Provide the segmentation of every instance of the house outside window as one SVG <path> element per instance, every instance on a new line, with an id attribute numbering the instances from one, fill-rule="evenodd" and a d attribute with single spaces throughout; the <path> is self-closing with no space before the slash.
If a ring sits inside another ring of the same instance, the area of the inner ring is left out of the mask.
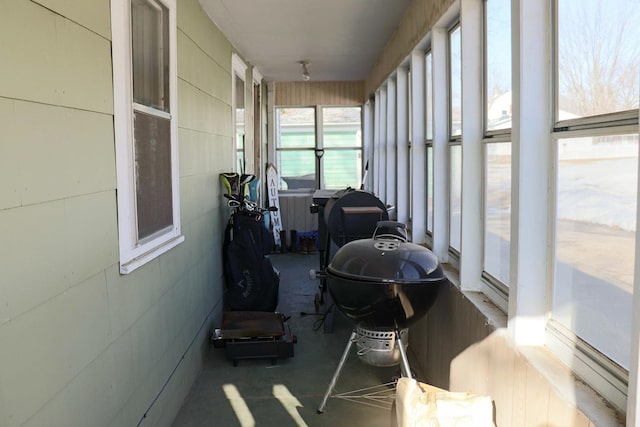
<path id="1" fill-rule="evenodd" d="M 321 183 L 321 188 L 332 189 L 359 188 L 363 177 L 361 107 L 322 107 L 322 138 L 324 153 L 322 158 Z"/>
<path id="2" fill-rule="evenodd" d="M 361 107 L 308 107 L 296 108 L 282 107 L 277 109 L 276 117 L 277 135 L 276 149 L 277 159 L 277 167 L 280 173 L 280 190 L 309 191 L 317 189 L 344 189 L 348 187 L 359 188 L 363 174 L 362 155 L 363 146 L 362 142 Z M 315 126 L 318 122 L 322 126 Z"/>
<path id="3" fill-rule="evenodd" d="M 113 41 L 115 126 L 117 171 L 120 260 L 120 273 L 128 273 L 175 246 L 185 239 L 180 235 L 177 146 L 176 85 L 176 36 L 175 1 L 143 0 L 120 0 L 112 2 L 112 33 Z"/>

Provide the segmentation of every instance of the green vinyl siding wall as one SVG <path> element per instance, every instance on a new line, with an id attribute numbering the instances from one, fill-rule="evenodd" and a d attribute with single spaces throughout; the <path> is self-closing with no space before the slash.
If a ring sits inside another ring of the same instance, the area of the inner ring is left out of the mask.
<path id="1" fill-rule="evenodd" d="M 218 173 L 232 168 L 231 91 L 231 44 L 203 12 L 197 0 L 177 0 L 178 107 L 181 217 L 185 242 L 128 275 L 119 275 L 114 134 L 109 1 L 5 0 L 0 5 L 0 58 L 0 130 L 0 316 L 0 426 L 121 426 L 142 425 L 169 425 L 201 367 L 203 343 L 221 308 L 220 231 L 226 219 L 226 208 L 221 207 Z"/>

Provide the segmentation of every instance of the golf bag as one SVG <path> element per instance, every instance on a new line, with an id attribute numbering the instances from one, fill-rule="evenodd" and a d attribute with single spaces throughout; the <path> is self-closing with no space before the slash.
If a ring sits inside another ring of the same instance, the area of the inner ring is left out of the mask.
<path id="1" fill-rule="evenodd" d="M 226 285 L 226 305 L 228 310 L 237 311 L 275 311 L 278 302 L 279 282 L 279 275 L 266 255 L 270 252 L 274 244 L 272 234 L 265 226 L 261 215 L 240 210 L 233 213 L 226 227 L 223 246 L 223 260 Z"/>

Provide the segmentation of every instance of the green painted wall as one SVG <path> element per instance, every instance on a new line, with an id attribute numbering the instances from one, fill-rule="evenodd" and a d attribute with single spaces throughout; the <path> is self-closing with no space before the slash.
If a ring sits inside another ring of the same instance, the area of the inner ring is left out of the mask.
<path id="1" fill-rule="evenodd" d="M 169 425 L 199 370 L 211 326 L 217 321 L 221 308 L 221 232 L 228 211 L 222 207 L 218 173 L 231 168 L 231 44 L 211 22 L 195 0 L 178 0 L 178 102 L 181 212 L 184 243 L 125 277 L 119 274 L 109 0 L 0 0 L 0 175 L 0 426 L 135 426 L 152 406 L 142 425 Z M 161 394 L 162 389 L 177 365 L 176 371 Z"/>

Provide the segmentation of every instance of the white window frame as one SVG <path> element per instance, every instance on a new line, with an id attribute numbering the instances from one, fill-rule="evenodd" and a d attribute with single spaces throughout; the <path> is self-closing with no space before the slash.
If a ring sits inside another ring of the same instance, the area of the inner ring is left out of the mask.
<path id="1" fill-rule="evenodd" d="M 424 54 L 422 46 L 412 51 L 409 57 L 410 78 L 409 82 L 410 90 L 410 101 L 409 112 L 411 125 L 409 137 L 410 143 L 410 173 L 411 189 L 410 220 L 411 226 L 410 231 L 411 241 L 418 244 L 424 244 L 426 235 L 426 191 L 424 187 L 426 180 L 425 147 L 421 142 L 425 137 L 424 117 L 425 101 L 425 77 Z"/>
<path id="2" fill-rule="evenodd" d="M 410 94 L 409 85 L 410 71 L 408 65 L 401 65 L 396 71 L 396 142 L 396 209 L 397 221 L 406 224 L 410 231 L 410 204 L 412 188 L 410 177 L 411 170 L 410 153 L 410 124 L 411 124 L 409 111 L 411 98 Z"/>
<path id="3" fill-rule="evenodd" d="M 365 109 L 365 104 L 355 105 L 338 105 L 328 104 L 326 105 L 304 106 L 279 106 L 275 108 L 274 116 L 276 139 L 275 149 L 276 153 L 276 167 L 282 170 L 282 165 L 278 159 L 278 155 L 284 152 L 301 151 L 314 152 L 316 161 L 314 169 L 315 179 L 315 189 L 326 190 L 324 179 L 324 156 L 327 152 L 334 153 L 332 152 L 359 150 L 361 162 L 361 171 L 364 171 L 365 163 L 365 142 L 363 134 L 360 146 L 334 147 L 324 148 L 324 110 L 335 108 L 360 108 L 360 132 L 364 134 L 364 128 L 363 117 Z M 280 139 L 282 134 L 280 123 L 280 110 L 285 109 L 314 109 L 314 139 L 315 143 L 314 147 L 300 147 L 282 148 Z M 282 194 L 308 193 L 310 189 L 279 189 Z M 318 158 L 319 151 L 321 156 Z"/>
<path id="4" fill-rule="evenodd" d="M 378 181 L 377 195 L 381 198 L 386 198 L 387 172 L 387 125 L 387 109 L 388 105 L 387 100 L 387 84 L 386 80 L 379 90 L 380 95 L 378 100 L 380 108 L 379 113 L 379 130 L 377 146 L 378 167 L 376 174 Z M 381 201 L 386 202 L 386 200 Z"/>
<path id="5" fill-rule="evenodd" d="M 281 158 L 279 153 L 293 151 L 314 152 L 318 149 L 322 149 L 321 140 L 321 126 L 318 126 L 319 114 L 318 112 L 319 106 L 312 106 L 306 105 L 304 106 L 278 106 L 274 108 L 274 121 L 275 139 L 274 150 L 275 148 L 274 164 L 278 170 L 282 171 Z M 312 109 L 314 121 L 313 125 L 314 131 L 314 147 L 302 147 L 282 148 L 281 139 L 282 134 L 280 120 L 280 111 L 284 109 Z M 320 178 L 318 172 L 318 160 L 314 153 L 314 176 L 315 174 L 314 188 L 318 188 Z M 279 188 L 280 194 L 308 193 L 310 189 L 287 189 Z M 320 134 L 317 130 L 320 129 Z"/>
<path id="6" fill-rule="evenodd" d="M 460 61 L 462 61 L 462 25 L 458 19 L 447 31 L 447 74 L 448 106 L 448 145 L 449 157 L 448 170 L 451 175 L 451 161 L 453 158 L 452 154 L 453 147 L 462 147 L 462 129 L 460 135 L 453 135 L 452 100 L 453 86 L 453 71 L 451 67 L 452 56 L 451 37 L 456 30 L 460 30 L 460 42 L 461 46 L 460 53 Z M 449 221 L 449 228 L 448 232 L 449 238 L 448 256 L 449 260 L 456 268 L 460 268 L 461 248 L 456 248 L 452 246 L 451 229 L 451 203 L 453 199 L 452 195 L 453 187 L 452 189 L 453 181 L 450 175 L 449 182 L 449 205 L 448 209 Z M 460 230 L 460 244 L 462 240 L 462 231 Z M 460 228 L 462 227 L 462 217 L 460 220 Z M 459 87 L 462 91 L 462 80 Z M 462 175 L 460 179 L 462 186 Z M 460 79 L 463 79 L 461 74 Z"/>
<path id="7" fill-rule="evenodd" d="M 487 108 L 488 90 L 488 41 L 488 19 L 487 0 L 483 5 L 483 23 L 484 47 L 482 59 L 483 74 L 483 127 L 484 135 L 482 143 L 483 145 L 483 194 L 486 194 L 486 182 L 488 174 L 487 155 L 488 145 L 503 143 L 513 144 L 512 139 L 512 127 L 508 128 L 493 130 L 487 130 L 487 117 L 489 112 Z M 487 218 L 483 215 L 482 287 L 482 292 L 503 311 L 508 313 L 509 286 L 485 270 L 486 253 L 485 249 L 486 239 L 485 235 L 487 224 L 486 225 Z M 483 212 L 486 212 L 487 199 L 483 198 Z M 513 94 L 513 82 L 511 89 Z"/>
<path id="8" fill-rule="evenodd" d="M 549 317 L 546 324 L 547 338 L 546 345 L 566 364 L 571 367 L 588 384 L 615 406 L 622 409 L 629 405 L 635 410 L 634 396 L 629 389 L 636 386 L 631 379 L 638 374 L 630 375 L 630 371 L 616 363 L 598 349 L 587 342 L 570 329 L 554 318 L 553 312 L 554 308 L 553 298 L 549 298 Z M 552 4 L 552 12 L 554 16 L 552 27 L 553 41 L 553 66 L 551 86 L 554 92 L 552 112 L 553 126 L 551 137 L 554 156 L 554 176 L 552 193 L 554 214 L 553 219 L 552 240 L 554 253 L 556 248 L 557 195 L 558 153 L 557 148 L 560 140 L 577 137 L 590 137 L 631 134 L 638 132 L 638 110 L 627 110 L 561 120 L 558 113 L 560 108 L 558 99 L 560 75 L 560 48 L 558 42 L 558 27 L 560 18 L 558 9 L 559 1 L 555 0 Z M 550 261 L 551 268 L 555 271 L 557 260 L 553 252 Z M 634 365 L 634 345 L 632 336 L 630 365 Z M 552 272 L 551 287 L 551 296 L 557 284 Z M 636 253 L 635 275 L 638 270 L 638 254 Z M 632 335 L 636 326 L 632 315 Z M 639 234 L 636 230 L 636 249 Z M 635 279 L 634 288 L 639 283 Z M 631 400 L 627 401 L 629 395 Z"/>
<path id="9" fill-rule="evenodd" d="M 173 226 L 141 241 L 137 237 L 137 222 L 135 200 L 136 196 L 135 187 L 134 129 L 133 125 L 134 111 L 132 73 L 131 22 L 131 0 L 111 0 L 112 50 L 114 98 L 114 127 L 117 181 L 118 229 L 120 256 L 120 274 L 127 274 L 156 258 L 184 241 L 180 226 L 179 176 L 177 114 L 177 43 L 176 0 L 156 0 L 164 5 L 169 11 L 169 46 L 170 50 L 169 61 L 169 108 L 171 148 L 171 167 L 173 218 Z"/>
<path id="10" fill-rule="evenodd" d="M 428 194 L 429 186 L 433 185 L 432 180 L 429 175 L 433 176 L 433 160 L 431 160 L 431 170 L 429 170 L 429 162 L 428 153 L 430 148 L 433 156 L 434 137 L 433 126 L 434 122 L 433 117 L 433 53 L 430 44 L 424 53 L 424 74 L 425 78 L 424 95 L 424 122 L 425 168 L 425 211 L 425 226 L 426 240 L 431 247 L 433 244 L 433 209 L 431 212 L 431 216 L 429 216 L 428 204 Z M 429 116 L 431 123 L 431 135 L 428 131 Z M 431 219 L 431 230 L 428 226 Z"/>
<path id="11" fill-rule="evenodd" d="M 319 189 L 326 190 L 326 183 L 324 177 L 325 173 L 325 155 L 328 153 L 333 153 L 341 151 L 360 151 L 360 173 L 364 172 L 365 162 L 364 153 L 364 140 L 361 136 L 361 141 L 360 146 L 355 145 L 342 147 L 331 147 L 325 148 L 324 125 L 324 113 L 326 109 L 343 108 L 360 108 L 360 132 L 362 136 L 363 128 L 363 118 L 364 104 L 356 104 L 352 105 L 348 104 L 342 105 L 326 104 L 328 105 L 316 105 L 316 149 L 323 149 L 323 154 L 320 160 L 320 170 L 316 170 L 316 181 L 320 183 Z"/>
<path id="12" fill-rule="evenodd" d="M 264 78 L 261 72 L 254 67 L 251 71 L 252 82 L 251 95 L 251 103 L 254 113 L 257 107 L 258 111 L 258 117 L 252 117 L 252 125 L 258 125 L 257 131 L 254 127 L 252 134 L 254 138 L 251 151 L 252 155 L 255 159 L 259 160 L 258 164 L 252 161 L 253 169 L 246 168 L 249 171 L 253 170 L 257 176 L 263 176 L 263 155 L 264 151 L 263 142 L 263 128 L 264 124 L 263 109 L 263 105 L 256 105 L 258 102 L 263 103 L 264 96 L 262 83 Z M 258 85 L 258 98 L 254 98 L 254 86 Z M 261 200 L 261 194 L 258 190 L 258 196 L 260 202 Z M 255 140 L 256 136 L 258 140 Z"/>
<path id="13" fill-rule="evenodd" d="M 232 77 L 231 81 L 232 89 L 232 118 L 233 140 L 233 170 L 235 171 L 238 166 L 238 152 L 239 142 L 237 137 L 236 120 L 236 108 L 238 104 L 238 95 L 242 96 L 245 112 L 245 121 L 244 125 L 245 143 L 247 140 L 247 98 L 246 100 L 247 85 L 246 72 L 248 67 L 237 54 L 233 53 L 232 56 Z M 244 93 L 240 94 L 236 94 L 236 77 L 243 81 Z M 247 147 L 243 145 L 243 152 L 246 163 Z M 250 150 L 251 154 L 254 151 Z"/>

